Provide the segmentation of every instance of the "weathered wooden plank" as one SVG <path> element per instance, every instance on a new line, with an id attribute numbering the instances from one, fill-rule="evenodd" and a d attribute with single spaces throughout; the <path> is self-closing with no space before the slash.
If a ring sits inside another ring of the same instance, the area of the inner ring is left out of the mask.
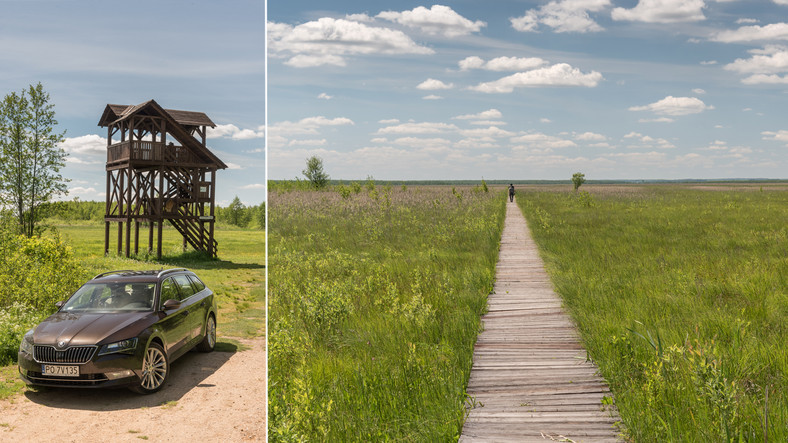
<path id="1" fill-rule="evenodd" d="M 460 442 L 557 441 L 609 442 L 617 440 L 618 431 L 614 425 L 618 420 L 617 412 L 601 403 L 602 397 L 611 395 L 605 381 L 599 376 L 596 366 L 588 360 L 571 319 L 565 314 L 561 300 L 555 293 L 530 235 L 524 218 L 515 204 L 508 204 L 494 289 L 488 296 L 488 312 L 482 316 L 483 330 L 479 335 L 474 349 L 473 364 L 467 390 L 473 401 L 460 438 Z"/>

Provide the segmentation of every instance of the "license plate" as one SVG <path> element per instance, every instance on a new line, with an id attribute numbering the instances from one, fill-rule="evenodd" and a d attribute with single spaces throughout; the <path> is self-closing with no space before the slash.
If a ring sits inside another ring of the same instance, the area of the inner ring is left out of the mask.
<path id="1" fill-rule="evenodd" d="M 51 365 L 42 365 L 42 374 L 44 375 L 66 377 L 79 377 L 79 366 L 73 366 Z"/>

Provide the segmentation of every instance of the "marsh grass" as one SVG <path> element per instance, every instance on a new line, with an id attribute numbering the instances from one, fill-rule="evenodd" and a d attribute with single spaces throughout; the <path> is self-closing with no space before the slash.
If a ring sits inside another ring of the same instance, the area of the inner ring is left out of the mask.
<path id="1" fill-rule="evenodd" d="M 788 192 L 783 187 L 718 185 L 692 190 L 690 186 L 583 187 L 590 194 L 583 196 L 557 189 L 549 191 L 537 187 L 519 190 L 518 198 L 554 284 L 576 322 L 586 346 L 615 393 L 615 402 L 630 436 L 636 441 L 763 441 L 768 432 L 768 441 L 788 441 L 788 403 L 786 373 L 788 369 L 788 207 Z M 763 427 L 768 413 L 768 429 Z"/>
<path id="2" fill-rule="evenodd" d="M 470 188 L 376 186 L 372 179 L 349 194 L 344 188 L 328 192 L 310 192 L 285 189 L 269 193 L 269 438 L 273 441 L 451 441 L 459 436 L 465 415 L 465 390 L 471 366 L 472 350 L 492 284 L 504 212 L 504 193 L 484 192 Z"/>

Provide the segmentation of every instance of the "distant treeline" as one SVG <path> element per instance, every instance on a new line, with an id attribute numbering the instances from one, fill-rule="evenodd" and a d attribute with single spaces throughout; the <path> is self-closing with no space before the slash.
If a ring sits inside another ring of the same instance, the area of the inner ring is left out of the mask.
<path id="1" fill-rule="evenodd" d="M 215 214 L 217 222 L 245 228 L 260 229 L 265 229 L 265 219 L 266 207 L 265 202 L 258 205 L 247 206 L 242 203 L 239 198 L 235 197 L 228 207 L 215 207 Z M 104 220 L 105 212 L 105 202 L 95 201 L 82 201 L 76 200 L 63 201 L 52 204 L 49 213 L 51 218 L 67 221 L 93 221 L 100 222 Z"/>
<path id="2" fill-rule="evenodd" d="M 586 180 L 584 184 L 656 184 L 707 183 L 711 184 L 716 183 L 788 183 L 786 179 L 747 178 L 745 179 L 640 179 L 602 180 Z M 427 186 L 431 185 L 440 186 L 450 186 L 479 185 L 483 179 L 476 180 L 385 180 L 371 179 L 374 184 L 384 186 Z M 571 185 L 573 181 L 569 178 L 565 180 L 534 180 L 512 179 L 484 179 L 487 185 L 506 185 L 510 184 L 531 185 L 555 185 L 564 184 Z M 303 189 L 304 190 L 313 188 L 310 181 L 297 178 L 289 180 L 269 180 L 268 189 L 272 191 L 279 191 Z M 335 179 L 329 180 L 328 184 L 332 186 L 345 185 L 356 183 L 367 184 L 370 180 L 369 176 L 367 179 L 347 180 L 339 180 Z"/>

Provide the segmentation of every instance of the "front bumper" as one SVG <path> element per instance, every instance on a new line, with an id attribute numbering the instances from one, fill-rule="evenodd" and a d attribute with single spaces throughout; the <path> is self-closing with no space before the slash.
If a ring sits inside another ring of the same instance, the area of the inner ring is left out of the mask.
<path id="1" fill-rule="evenodd" d="M 81 374 L 77 377 L 67 377 L 46 375 L 42 375 L 42 364 L 35 361 L 32 355 L 22 351 L 18 352 L 18 366 L 20 377 L 25 383 L 38 386 L 59 387 L 83 387 L 87 388 L 120 387 L 132 385 L 140 382 L 142 363 L 142 352 L 138 350 L 134 355 L 123 354 L 113 354 L 96 357 L 86 363 L 77 365 Z"/>

